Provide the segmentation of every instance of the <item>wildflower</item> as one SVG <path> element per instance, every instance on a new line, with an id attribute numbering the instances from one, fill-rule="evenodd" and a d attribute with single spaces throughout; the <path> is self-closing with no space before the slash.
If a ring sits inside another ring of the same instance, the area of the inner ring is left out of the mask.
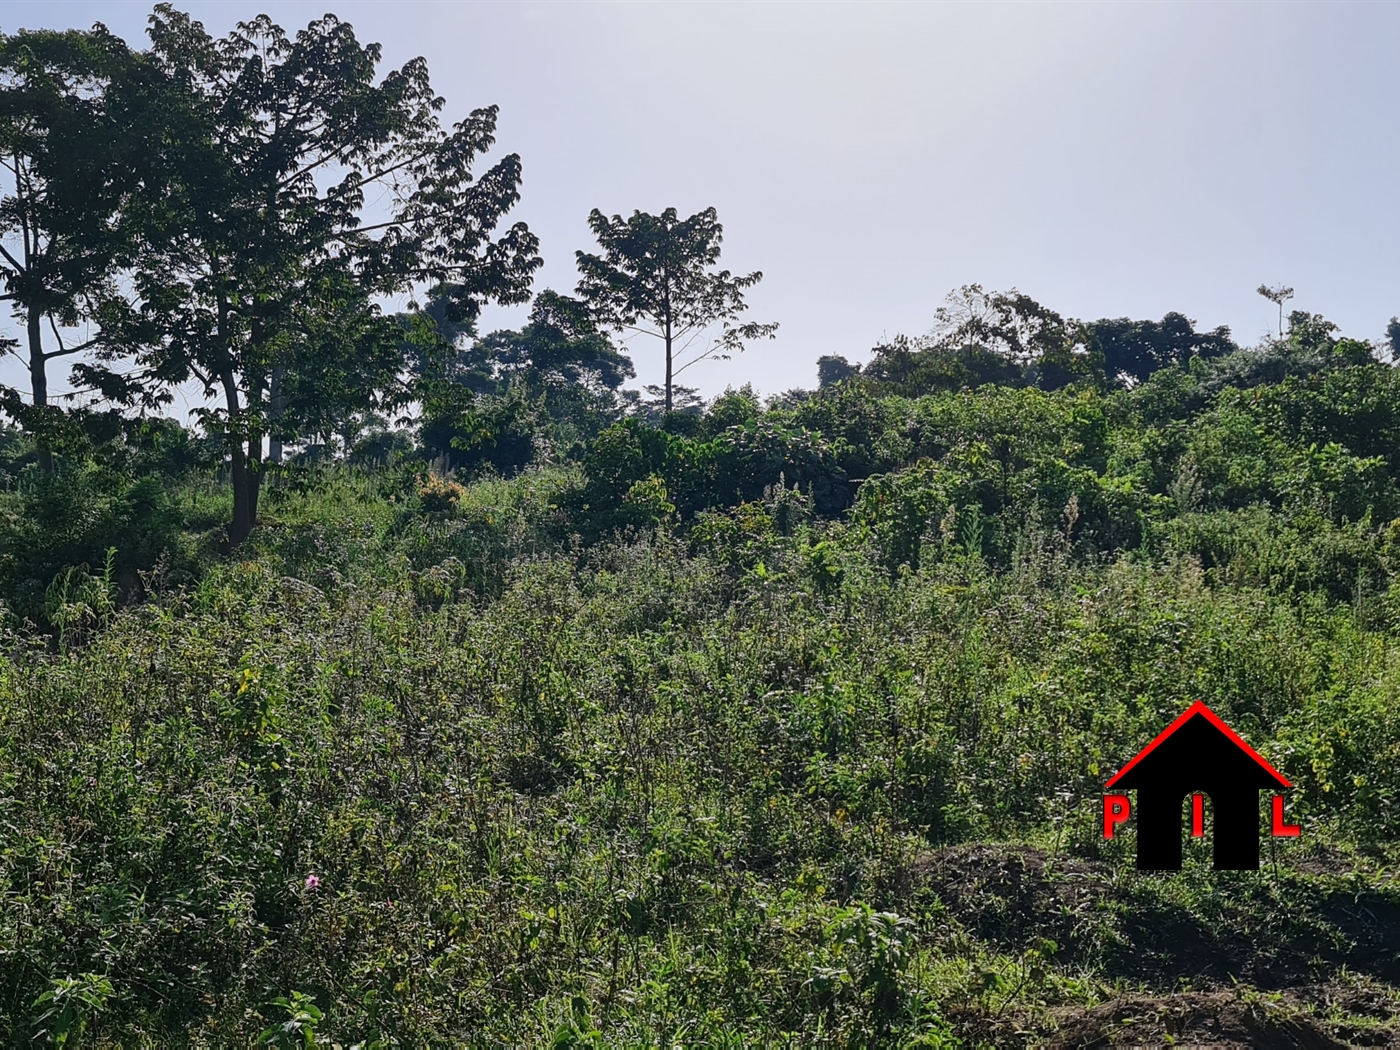
<path id="1" fill-rule="evenodd" d="M 309 890 L 314 890 L 318 888 L 321 881 L 317 875 L 311 874 L 305 879 L 305 887 Z"/>

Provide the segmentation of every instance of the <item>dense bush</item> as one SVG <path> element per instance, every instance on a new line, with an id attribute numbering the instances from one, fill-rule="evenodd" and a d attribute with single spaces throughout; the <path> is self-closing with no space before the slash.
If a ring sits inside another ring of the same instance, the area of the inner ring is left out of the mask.
<path id="1" fill-rule="evenodd" d="M 1195 362 L 1115 394 L 1018 386 L 875 398 L 855 378 L 765 410 L 742 390 L 678 428 L 626 421 L 602 428 L 580 457 L 468 482 L 410 461 L 369 469 L 309 464 L 271 479 L 261 527 L 231 560 L 218 561 L 200 527 L 220 519 L 201 481 L 94 466 L 23 479 L 4 497 L 3 562 L 11 614 L 0 664 L 0 886 L 2 1039 L 245 1043 L 824 1043 L 834 1045 L 1042 1042 L 1131 993 L 1220 995 L 1234 978 L 1290 1004 L 1289 1025 L 1311 1024 L 1317 986 L 1335 1003 L 1329 1030 L 1384 1036 L 1398 980 L 1386 931 L 1400 904 L 1378 871 L 1396 859 L 1400 607 L 1392 585 L 1400 556 L 1387 369 L 1341 365 L 1246 390 L 1225 386 L 1185 413 L 1160 415 L 1160 393 L 1206 366 Z M 1290 777 L 1289 814 L 1305 827 L 1258 875 L 1212 874 L 1194 844 L 1181 876 L 1138 876 L 1127 840 L 1099 838 L 1097 801 L 1105 779 L 1187 704 L 1203 699 Z"/>
<path id="2" fill-rule="evenodd" d="M 98 466 L 61 472 L 49 478 L 30 474 L 0 505 L 0 592 L 12 615 L 43 625 L 53 623 L 67 600 L 67 590 L 106 572 L 105 586 L 114 599 L 140 593 L 140 573 L 161 564 L 166 573 L 187 573 L 196 568 L 198 558 L 197 541 L 186 532 L 188 504 L 182 507 L 161 477 L 149 475 L 134 478 Z"/>
<path id="3" fill-rule="evenodd" d="M 763 277 L 721 269 L 718 212 L 588 216 L 601 255 L 579 250 L 577 297 L 531 287 L 541 242 L 511 211 L 521 195 L 521 157 L 495 151 L 498 108 L 485 104 L 446 128 L 422 58 L 393 70 L 335 14 L 289 34 L 262 15 L 222 39 L 163 2 L 140 52 L 105 30 L 0 34 L 0 226 L 4 296 L 25 340 L 0 340 L 29 370 L 22 388 L 1 385 L 0 505 L 0 1046 L 621 1046 L 1400 1045 L 1400 383 L 1400 319 L 1391 318 L 1388 354 L 1313 313 L 1281 314 L 1292 288 L 1259 288 L 1279 309 L 1278 336 L 1249 349 L 1175 311 L 1157 320 L 1067 318 L 1022 292 L 963 285 L 933 310 L 928 334 L 887 340 L 862 363 L 822 356 L 817 391 L 732 389 L 708 403 L 676 377 L 773 337 L 778 325 L 747 319 L 745 296 Z M 1207 702 L 1285 774 L 1299 837 L 1270 837 L 1260 871 L 1214 872 L 1207 834 L 1186 844 L 1181 872 L 1138 873 L 1132 825 L 1105 839 L 1099 802 L 1107 779 L 1193 701 Z M 655 336 L 666 385 L 623 390 L 633 370 L 631 335 Z M 529 304 L 521 329 L 477 333 L 484 307 Z M 151 415 L 194 390 L 193 428 Z"/>
<path id="4" fill-rule="evenodd" d="M 892 579 L 847 526 L 822 526 L 804 495 L 782 490 L 697 525 L 691 552 L 663 529 L 642 542 L 600 543 L 581 560 L 551 521 L 568 476 L 470 488 L 444 510 L 374 512 L 374 489 L 346 482 L 289 499 L 255 556 L 110 620 L 85 646 L 45 657 L 12 646 L 1 704 L 8 813 L 0 849 L 11 894 L 4 938 L 27 947 L 4 961 L 10 1041 L 41 1031 L 54 980 L 88 982 L 73 1008 L 98 1040 L 142 1030 L 161 1042 L 200 1036 L 244 1042 L 285 1021 L 300 994 L 335 1041 L 547 1040 L 601 1030 L 609 1040 L 817 1037 L 849 1043 L 946 1032 L 950 1007 L 980 1001 L 957 974 L 988 964 L 942 942 L 936 905 L 911 895 L 926 851 L 955 843 L 1038 837 L 1084 857 L 1104 855 L 1092 803 L 1112 768 L 1192 699 L 1202 698 L 1250 737 L 1300 786 L 1289 805 L 1314 840 L 1389 843 L 1394 785 L 1374 759 L 1398 751 L 1394 635 L 1345 605 L 1280 603 L 1244 580 L 1217 587 L 1191 561 L 1078 567 L 1064 530 L 1027 530 L 1000 571 L 960 531 L 935 563 Z M 1044 977 L 1035 995 L 1066 1002 L 1092 994 L 1065 975 Z M 1080 915 L 1114 943 L 1113 911 Z M 1106 949 L 1094 958 L 1107 979 L 1127 962 Z"/>

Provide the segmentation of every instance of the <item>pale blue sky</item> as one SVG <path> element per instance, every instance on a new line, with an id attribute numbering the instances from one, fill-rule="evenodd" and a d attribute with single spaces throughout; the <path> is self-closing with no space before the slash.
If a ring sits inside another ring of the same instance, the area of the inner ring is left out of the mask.
<path id="1" fill-rule="evenodd" d="M 535 285 L 572 291 L 574 249 L 590 247 L 586 213 L 717 207 L 726 232 L 724 263 L 733 270 L 763 269 L 766 280 L 750 295 L 752 319 L 781 322 L 779 337 L 730 362 L 706 363 L 686 374 L 708 395 L 749 380 L 765 392 L 815 384 L 815 359 L 829 352 L 863 360 L 882 337 L 927 331 L 942 296 L 961 283 L 1017 288 L 1069 316 L 1157 318 L 1174 309 L 1252 343 L 1275 323 L 1275 307 L 1254 293 L 1260 282 L 1293 284 L 1296 308 L 1322 312 L 1355 337 L 1378 338 L 1400 306 L 1400 60 L 1400 4 L 662 4 L 371 2 L 185 3 L 216 34 L 262 10 L 291 30 L 329 9 L 384 46 L 386 67 L 423 54 L 451 118 L 490 102 L 501 106 L 499 146 L 524 158 L 524 198 L 516 213 L 540 235 L 546 264 Z M 10 0 L 0 6 L 0 28 L 85 26 L 99 19 L 134 44 L 141 44 L 149 3 Z M 654 346 L 634 345 L 640 382 L 660 375 Z M 487 324 L 518 324 L 521 311 L 494 311 Z"/>

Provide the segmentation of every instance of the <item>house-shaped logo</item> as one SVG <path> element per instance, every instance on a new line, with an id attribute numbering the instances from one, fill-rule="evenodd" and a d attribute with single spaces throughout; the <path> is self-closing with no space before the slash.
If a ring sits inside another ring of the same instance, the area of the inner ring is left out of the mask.
<path id="1" fill-rule="evenodd" d="M 1205 834 L 1205 798 L 1210 798 L 1214 869 L 1256 870 L 1260 855 L 1259 790 L 1289 788 L 1291 783 L 1201 702 L 1195 702 L 1107 782 L 1106 787 L 1121 792 L 1104 796 L 1104 838 L 1112 838 L 1115 827 L 1128 819 L 1134 809 L 1124 791 L 1136 790 L 1137 866 L 1140 870 L 1177 870 L 1181 869 L 1184 800 L 1192 796 L 1192 833 L 1195 838 Z M 1273 833 L 1277 838 L 1298 836 L 1300 828 L 1283 822 L 1283 795 L 1275 793 L 1272 801 Z"/>

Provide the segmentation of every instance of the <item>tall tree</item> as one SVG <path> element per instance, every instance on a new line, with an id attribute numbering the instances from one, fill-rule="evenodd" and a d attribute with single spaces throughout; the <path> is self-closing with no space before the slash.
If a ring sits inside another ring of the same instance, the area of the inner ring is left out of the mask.
<path id="1" fill-rule="evenodd" d="M 24 31 L 0 38 L 0 278 L 21 328 L 30 388 L 29 402 L 13 389 L 3 390 L 4 408 L 36 435 L 42 469 L 52 471 L 52 454 L 48 438 L 56 420 L 49 394 L 49 362 L 83 353 L 96 345 L 93 336 L 65 340 L 61 331 L 91 317 L 91 307 L 129 255 L 142 200 L 154 190 L 143 178 L 145 150 L 140 147 L 148 101 L 138 59 L 100 24 L 90 31 Z"/>
<path id="2" fill-rule="evenodd" d="M 1277 305 L 1279 313 L 1278 330 L 1278 338 L 1283 339 L 1283 304 L 1294 295 L 1294 288 L 1283 285 L 1271 286 L 1261 283 L 1256 292 Z"/>
<path id="3" fill-rule="evenodd" d="M 161 3 L 150 18 L 151 57 L 170 87 L 163 119 L 182 130 L 166 158 L 175 188 L 135 271 L 135 296 L 109 304 L 113 329 L 121 334 L 105 347 L 109 355 L 132 353 L 165 385 L 196 378 L 221 403 L 204 417 L 226 440 L 235 501 L 228 543 L 244 540 L 256 522 L 264 436 L 291 436 L 341 414 L 375 410 L 403 397 L 400 329 L 379 311 L 375 297 L 427 284 L 451 286 L 445 306 L 456 319 L 473 317 L 484 301 L 523 302 L 539 260 L 537 240 L 521 222 L 497 234 L 498 224 L 519 198 L 520 158 L 506 155 L 476 180 L 472 165 L 494 142 L 497 110 L 480 108 L 448 131 L 437 120 L 444 101 L 433 92 L 421 57 L 378 79 L 381 47 L 357 41 L 351 26 L 328 14 L 291 37 L 264 15 L 244 23 L 220 41 L 187 15 Z"/>
<path id="4" fill-rule="evenodd" d="M 675 377 L 699 361 L 716 357 L 725 359 L 744 348 L 744 342 L 775 335 L 777 323 L 735 323 L 746 307 L 743 293 L 763 279 L 760 271 L 737 277 L 726 270 L 714 270 L 721 252 L 722 228 L 712 207 L 681 221 L 674 207 L 655 215 L 635 211 L 630 218 L 608 217 L 594 208 L 588 221 L 603 253 L 575 252 L 581 277 L 576 293 L 589 304 L 603 328 L 644 333 L 662 340 L 665 354 L 664 412 L 672 412 Z M 716 323 L 723 327 L 713 335 Z"/>

